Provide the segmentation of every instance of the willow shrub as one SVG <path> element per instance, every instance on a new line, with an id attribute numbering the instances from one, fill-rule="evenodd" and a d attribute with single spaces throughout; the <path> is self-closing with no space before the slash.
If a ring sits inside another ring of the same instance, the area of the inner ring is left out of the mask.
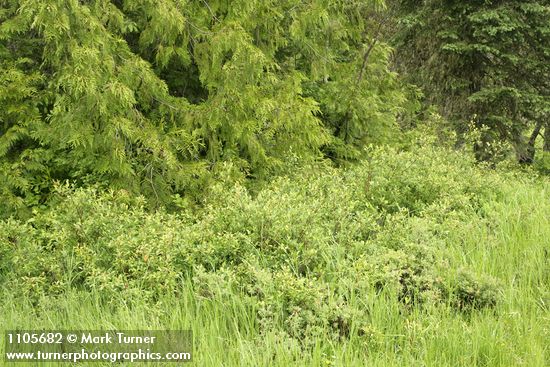
<path id="1" fill-rule="evenodd" d="M 447 257 L 447 248 L 461 245 L 453 242 L 472 225 L 489 226 L 484 204 L 497 198 L 504 181 L 499 175 L 482 173 L 463 155 L 423 148 L 415 152 L 399 152 L 390 148 L 371 151 L 369 161 L 345 171 L 316 165 L 293 176 L 279 178 L 253 197 L 241 184 L 230 187 L 220 184 L 213 188 L 200 211 L 184 210 L 177 214 L 145 211 L 145 202 L 122 191 L 101 192 L 95 189 L 72 189 L 61 184 L 56 191 L 57 205 L 38 213 L 28 222 L 9 220 L 0 222 L 0 278 L 4 286 L 38 301 L 41 295 L 57 295 L 69 289 L 98 290 L 107 297 L 116 293 L 126 294 L 130 303 L 135 298 L 154 301 L 160 293 L 177 293 L 182 280 L 191 280 L 197 297 L 228 300 L 239 296 L 256 309 L 260 327 L 268 329 L 274 325 L 284 325 L 284 332 L 297 338 L 316 335 L 331 330 L 336 337 L 345 337 L 351 333 L 368 333 L 368 300 L 382 293 L 395 298 L 403 308 L 447 305 L 464 312 L 497 304 L 499 297 L 499 281 L 484 274 L 477 274 Z"/>

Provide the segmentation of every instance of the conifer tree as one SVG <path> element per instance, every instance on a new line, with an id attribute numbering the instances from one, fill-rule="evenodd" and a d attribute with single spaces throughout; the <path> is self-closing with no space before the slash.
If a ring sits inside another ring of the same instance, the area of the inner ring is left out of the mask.
<path id="1" fill-rule="evenodd" d="M 402 13 L 400 21 L 402 27 L 396 38 L 398 58 L 401 70 L 406 70 L 412 81 L 422 86 L 430 101 L 439 105 L 442 113 L 453 121 L 456 129 L 459 133 L 467 132 L 473 120 L 473 127 L 482 131 L 482 138 L 476 150 L 479 159 L 490 159 L 492 144 L 504 141 L 512 145 L 520 162 L 533 162 L 535 142 L 550 117 L 550 3 L 546 0 L 493 0 L 487 1 L 425 0 L 420 2 L 405 0 L 399 0 L 398 7 Z"/>
<path id="2" fill-rule="evenodd" d="M 38 204 L 46 199 L 53 179 L 70 179 L 82 185 L 97 182 L 143 194 L 159 203 L 167 202 L 172 194 L 195 191 L 222 162 L 228 162 L 253 176 L 269 174 L 290 155 L 316 157 L 322 152 L 341 158 L 356 157 L 363 143 L 381 136 L 391 128 L 404 99 L 394 73 L 388 69 L 389 48 L 376 40 L 376 17 L 383 5 L 379 0 L 359 1 L 331 0 L 234 0 L 0 0 L 0 158 L 1 196 L 13 207 Z"/>

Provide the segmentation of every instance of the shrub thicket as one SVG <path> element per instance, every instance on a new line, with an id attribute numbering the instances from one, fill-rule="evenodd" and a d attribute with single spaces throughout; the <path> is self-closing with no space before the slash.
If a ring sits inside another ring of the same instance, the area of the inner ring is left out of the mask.
<path id="1" fill-rule="evenodd" d="M 448 235 L 486 222 L 485 203 L 498 197 L 503 181 L 499 175 L 483 174 L 461 155 L 424 148 L 415 153 L 385 149 L 372 151 L 368 162 L 346 171 L 313 167 L 293 176 L 278 179 L 253 196 L 240 184 L 228 189 L 223 183 L 213 187 L 200 211 L 184 210 L 178 214 L 146 212 L 143 200 L 134 198 L 124 191 L 101 193 L 94 189 L 72 189 L 61 184 L 56 192 L 58 204 L 26 222 L 11 220 L 0 222 L 0 272 L 3 285 L 19 289 L 24 296 L 38 300 L 41 294 L 58 294 L 69 289 L 96 289 L 106 296 L 121 292 L 131 298 L 155 300 L 159 294 L 177 292 L 183 280 L 191 280 L 197 296 L 207 298 L 243 297 L 257 310 L 260 325 L 265 328 L 282 324 L 288 334 L 299 338 L 332 329 L 335 336 L 344 337 L 350 333 L 367 333 L 368 299 L 382 292 L 396 298 L 403 308 L 447 304 L 459 310 L 493 306 L 499 299 L 498 282 L 484 274 L 476 274 L 452 262 L 446 253 L 458 236 Z"/>

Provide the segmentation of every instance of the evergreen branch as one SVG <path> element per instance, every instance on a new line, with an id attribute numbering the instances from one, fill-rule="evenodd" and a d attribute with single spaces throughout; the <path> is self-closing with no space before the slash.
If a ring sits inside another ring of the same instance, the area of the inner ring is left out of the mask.
<path id="1" fill-rule="evenodd" d="M 220 21 L 216 16 L 212 10 L 210 6 L 206 0 L 201 0 L 206 6 L 208 9 L 213 18 L 219 23 Z"/>

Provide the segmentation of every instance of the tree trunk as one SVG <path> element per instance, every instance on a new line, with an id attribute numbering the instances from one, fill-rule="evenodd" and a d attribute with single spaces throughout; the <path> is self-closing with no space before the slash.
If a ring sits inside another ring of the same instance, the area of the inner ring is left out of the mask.
<path id="1" fill-rule="evenodd" d="M 544 140 L 544 144 L 543 148 L 544 152 L 550 152 L 550 116 L 549 116 L 545 127 Z"/>
<path id="2" fill-rule="evenodd" d="M 543 125 L 542 121 L 538 121 L 529 139 L 526 144 L 520 141 L 516 148 L 516 152 L 518 159 L 519 163 L 526 164 L 531 164 L 534 162 L 535 154 L 535 146 L 536 140 L 541 130 Z"/>

